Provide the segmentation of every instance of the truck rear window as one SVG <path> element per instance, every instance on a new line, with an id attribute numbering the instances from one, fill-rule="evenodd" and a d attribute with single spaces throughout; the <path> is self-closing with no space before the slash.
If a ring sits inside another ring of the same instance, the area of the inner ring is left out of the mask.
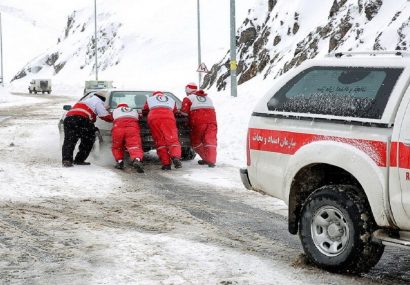
<path id="1" fill-rule="evenodd" d="M 346 117 L 355 117 L 377 119 L 381 118 L 393 88 L 402 72 L 400 68 L 325 67 L 312 67 L 302 72 L 288 82 L 271 98 L 267 104 L 268 110 L 275 111 L 330 115 Z"/>

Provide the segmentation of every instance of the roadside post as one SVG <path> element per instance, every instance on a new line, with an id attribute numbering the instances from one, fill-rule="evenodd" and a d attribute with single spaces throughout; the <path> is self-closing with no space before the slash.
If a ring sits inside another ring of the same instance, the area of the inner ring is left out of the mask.
<path id="1" fill-rule="evenodd" d="M 198 64 L 200 67 L 201 63 L 201 42 L 200 25 L 200 0 L 197 0 L 197 30 L 198 50 Z M 198 87 L 201 87 L 202 75 L 200 71 L 198 74 L 199 78 L 198 79 Z"/>
<path id="2" fill-rule="evenodd" d="M 95 49 L 95 80 L 99 81 L 98 80 L 98 51 L 97 28 L 97 7 L 96 0 L 94 0 L 94 21 L 95 29 L 94 33 L 95 41 L 94 45 Z"/>
<path id="3" fill-rule="evenodd" d="M 230 3 L 230 37 L 231 41 L 230 48 L 230 63 L 231 85 L 231 96 L 233 97 L 237 97 L 237 76 L 236 72 L 237 68 L 236 53 L 236 33 L 235 12 L 235 0 L 231 0 Z"/>
<path id="4" fill-rule="evenodd" d="M 3 64 L 3 38 L 2 34 L 3 34 L 2 28 L 2 24 L 1 13 L 0 14 L 0 54 L 1 66 L 1 70 L 0 85 L 3 86 L 4 86 L 4 81 Z"/>

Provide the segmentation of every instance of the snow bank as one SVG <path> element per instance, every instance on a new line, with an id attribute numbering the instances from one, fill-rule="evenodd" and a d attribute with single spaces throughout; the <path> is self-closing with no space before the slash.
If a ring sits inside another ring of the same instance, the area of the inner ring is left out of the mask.
<path id="1" fill-rule="evenodd" d="M 14 95 L 10 93 L 8 89 L 5 87 L 0 87 L 0 108 L 4 108 L 8 107 L 15 106 L 27 105 L 37 103 L 42 101 L 45 99 L 39 98 L 32 98 Z"/>

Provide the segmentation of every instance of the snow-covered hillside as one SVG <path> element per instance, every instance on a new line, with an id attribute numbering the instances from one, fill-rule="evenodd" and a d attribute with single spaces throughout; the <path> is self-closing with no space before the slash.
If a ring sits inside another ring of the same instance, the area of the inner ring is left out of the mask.
<path id="1" fill-rule="evenodd" d="M 307 59 L 323 55 L 331 51 L 349 50 L 396 49 L 407 49 L 409 44 L 408 40 L 410 11 L 410 3 L 406 0 L 336 0 L 322 1 L 286 0 L 250 1 L 241 0 L 237 4 L 237 22 L 243 22 L 238 31 L 238 82 L 241 84 L 259 75 L 265 78 L 275 78 Z M 98 3 L 98 45 L 100 78 L 114 80 L 118 86 L 135 86 L 147 88 L 156 88 L 161 87 L 175 92 L 177 87 L 196 79 L 197 56 L 196 35 L 196 1 L 167 1 L 155 2 L 122 0 L 120 5 L 113 0 Z M 94 48 L 94 29 L 93 6 L 90 2 L 88 6 L 76 10 L 68 17 L 60 35 L 55 40 L 56 44 L 40 54 L 20 70 L 13 79 L 19 82 L 25 82 L 34 77 L 52 77 L 66 84 L 80 85 L 84 80 L 93 78 L 95 69 Z M 202 4 L 202 40 L 203 60 L 209 66 L 213 65 L 212 72 L 205 78 L 204 87 L 209 88 L 216 86 L 219 91 L 229 85 L 229 3 L 222 4 L 216 0 L 212 0 Z M 246 11 L 249 15 L 243 21 Z"/>
<path id="2" fill-rule="evenodd" d="M 179 91 L 186 83 L 197 79 L 197 12 L 196 1 L 160 1 L 124 0 L 120 1 L 109 0 L 105 1 L 97 1 L 98 51 L 98 62 L 99 78 L 114 80 L 117 87 L 132 86 Z M 52 78 L 54 82 L 81 86 L 86 79 L 95 79 L 94 38 L 94 11 L 93 0 L 85 7 L 80 6 L 66 18 L 65 26 L 61 26 L 60 34 L 53 39 L 54 43 L 39 53 L 16 73 L 13 79 L 13 86 L 25 86 L 30 79 L 43 77 Z M 201 2 L 201 18 L 202 60 L 210 65 L 217 61 L 229 46 L 229 2 L 223 3 L 217 0 Z M 255 0 L 239 0 L 237 4 L 237 21 L 243 21 L 249 7 L 252 7 Z"/>
<path id="3" fill-rule="evenodd" d="M 66 3 L 52 4 L 57 1 L 44 0 L 28 1 L 4 0 L 0 0 L 0 11 L 2 19 L 2 29 L 4 69 L 4 73 L 5 83 L 8 83 L 22 68 L 25 65 L 35 57 L 44 52 L 48 47 L 52 46 L 56 43 L 58 35 L 61 31 L 68 14 L 77 6 L 82 5 L 83 0 L 71 0 Z"/>
<path id="4" fill-rule="evenodd" d="M 330 1 L 314 0 L 305 1 L 301 0 L 288 1 L 280 0 L 271 0 L 267 1 L 259 1 L 257 5 L 251 9 L 247 18 L 239 29 L 237 41 L 238 57 L 238 83 L 241 84 L 259 75 L 270 79 L 275 78 L 307 59 L 325 55 L 329 52 L 353 50 L 407 50 L 410 45 L 410 3 L 406 0 L 334 0 Z M 229 53 L 224 58 L 212 67 L 212 73 L 207 76 L 204 84 L 206 88 L 216 85 L 219 91 L 229 86 Z"/>

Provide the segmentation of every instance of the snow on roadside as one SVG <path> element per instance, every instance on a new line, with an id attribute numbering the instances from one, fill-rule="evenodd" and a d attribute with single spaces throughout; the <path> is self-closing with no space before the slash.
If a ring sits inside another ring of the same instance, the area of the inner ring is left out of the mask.
<path id="1" fill-rule="evenodd" d="M 47 197 L 60 196 L 77 198 L 98 197 L 107 195 L 123 184 L 120 178 L 113 172 L 108 171 L 104 168 L 94 165 L 89 167 L 61 168 L 61 150 L 59 142 L 59 135 L 56 121 L 50 121 L 40 118 L 45 122 L 21 119 L 21 125 L 7 124 L 0 128 L 0 180 L 2 185 L 10 185 L 10 188 L 1 187 L 0 194 L 0 200 L 12 200 L 43 199 Z M 11 105 L 19 105 L 13 99 Z M 14 118 L 6 118 L 6 120 L 14 120 Z M 11 98 L 18 97 L 10 94 Z"/>
<path id="2" fill-rule="evenodd" d="M 119 231 L 111 232 L 88 232 L 89 237 L 85 238 L 101 245 L 102 250 L 94 254 L 93 259 L 98 260 L 98 268 L 94 268 L 92 284 L 96 284 L 102 281 L 106 284 L 124 284 L 133 283 L 142 285 L 149 284 L 209 284 L 304 284 L 304 280 L 290 273 L 288 266 L 276 261 L 258 257 L 231 249 L 168 235 L 162 234 L 141 233 L 132 231 L 124 232 Z M 121 263 L 104 262 L 110 260 L 121 260 Z"/>
<path id="3" fill-rule="evenodd" d="M 27 105 L 37 103 L 43 101 L 45 100 L 41 97 L 37 98 L 33 98 L 17 96 L 10 93 L 7 88 L 3 87 L 0 87 L 0 108 L 4 108 L 16 106 Z"/>
<path id="4" fill-rule="evenodd" d="M 219 187 L 219 193 L 230 197 L 228 198 L 238 200 L 242 203 L 265 211 L 270 212 L 286 217 L 288 213 L 288 207 L 283 201 L 261 193 L 245 189 L 241 181 L 238 168 L 226 164 L 217 166 L 219 168 L 210 168 L 202 166 L 194 167 L 188 169 L 184 169 L 185 174 L 182 176 L 183 180 L 189 181 L 189 183 L 199 183 L 208 184 Z M 167 176 L 172 176 L 172 173 Z"/>

